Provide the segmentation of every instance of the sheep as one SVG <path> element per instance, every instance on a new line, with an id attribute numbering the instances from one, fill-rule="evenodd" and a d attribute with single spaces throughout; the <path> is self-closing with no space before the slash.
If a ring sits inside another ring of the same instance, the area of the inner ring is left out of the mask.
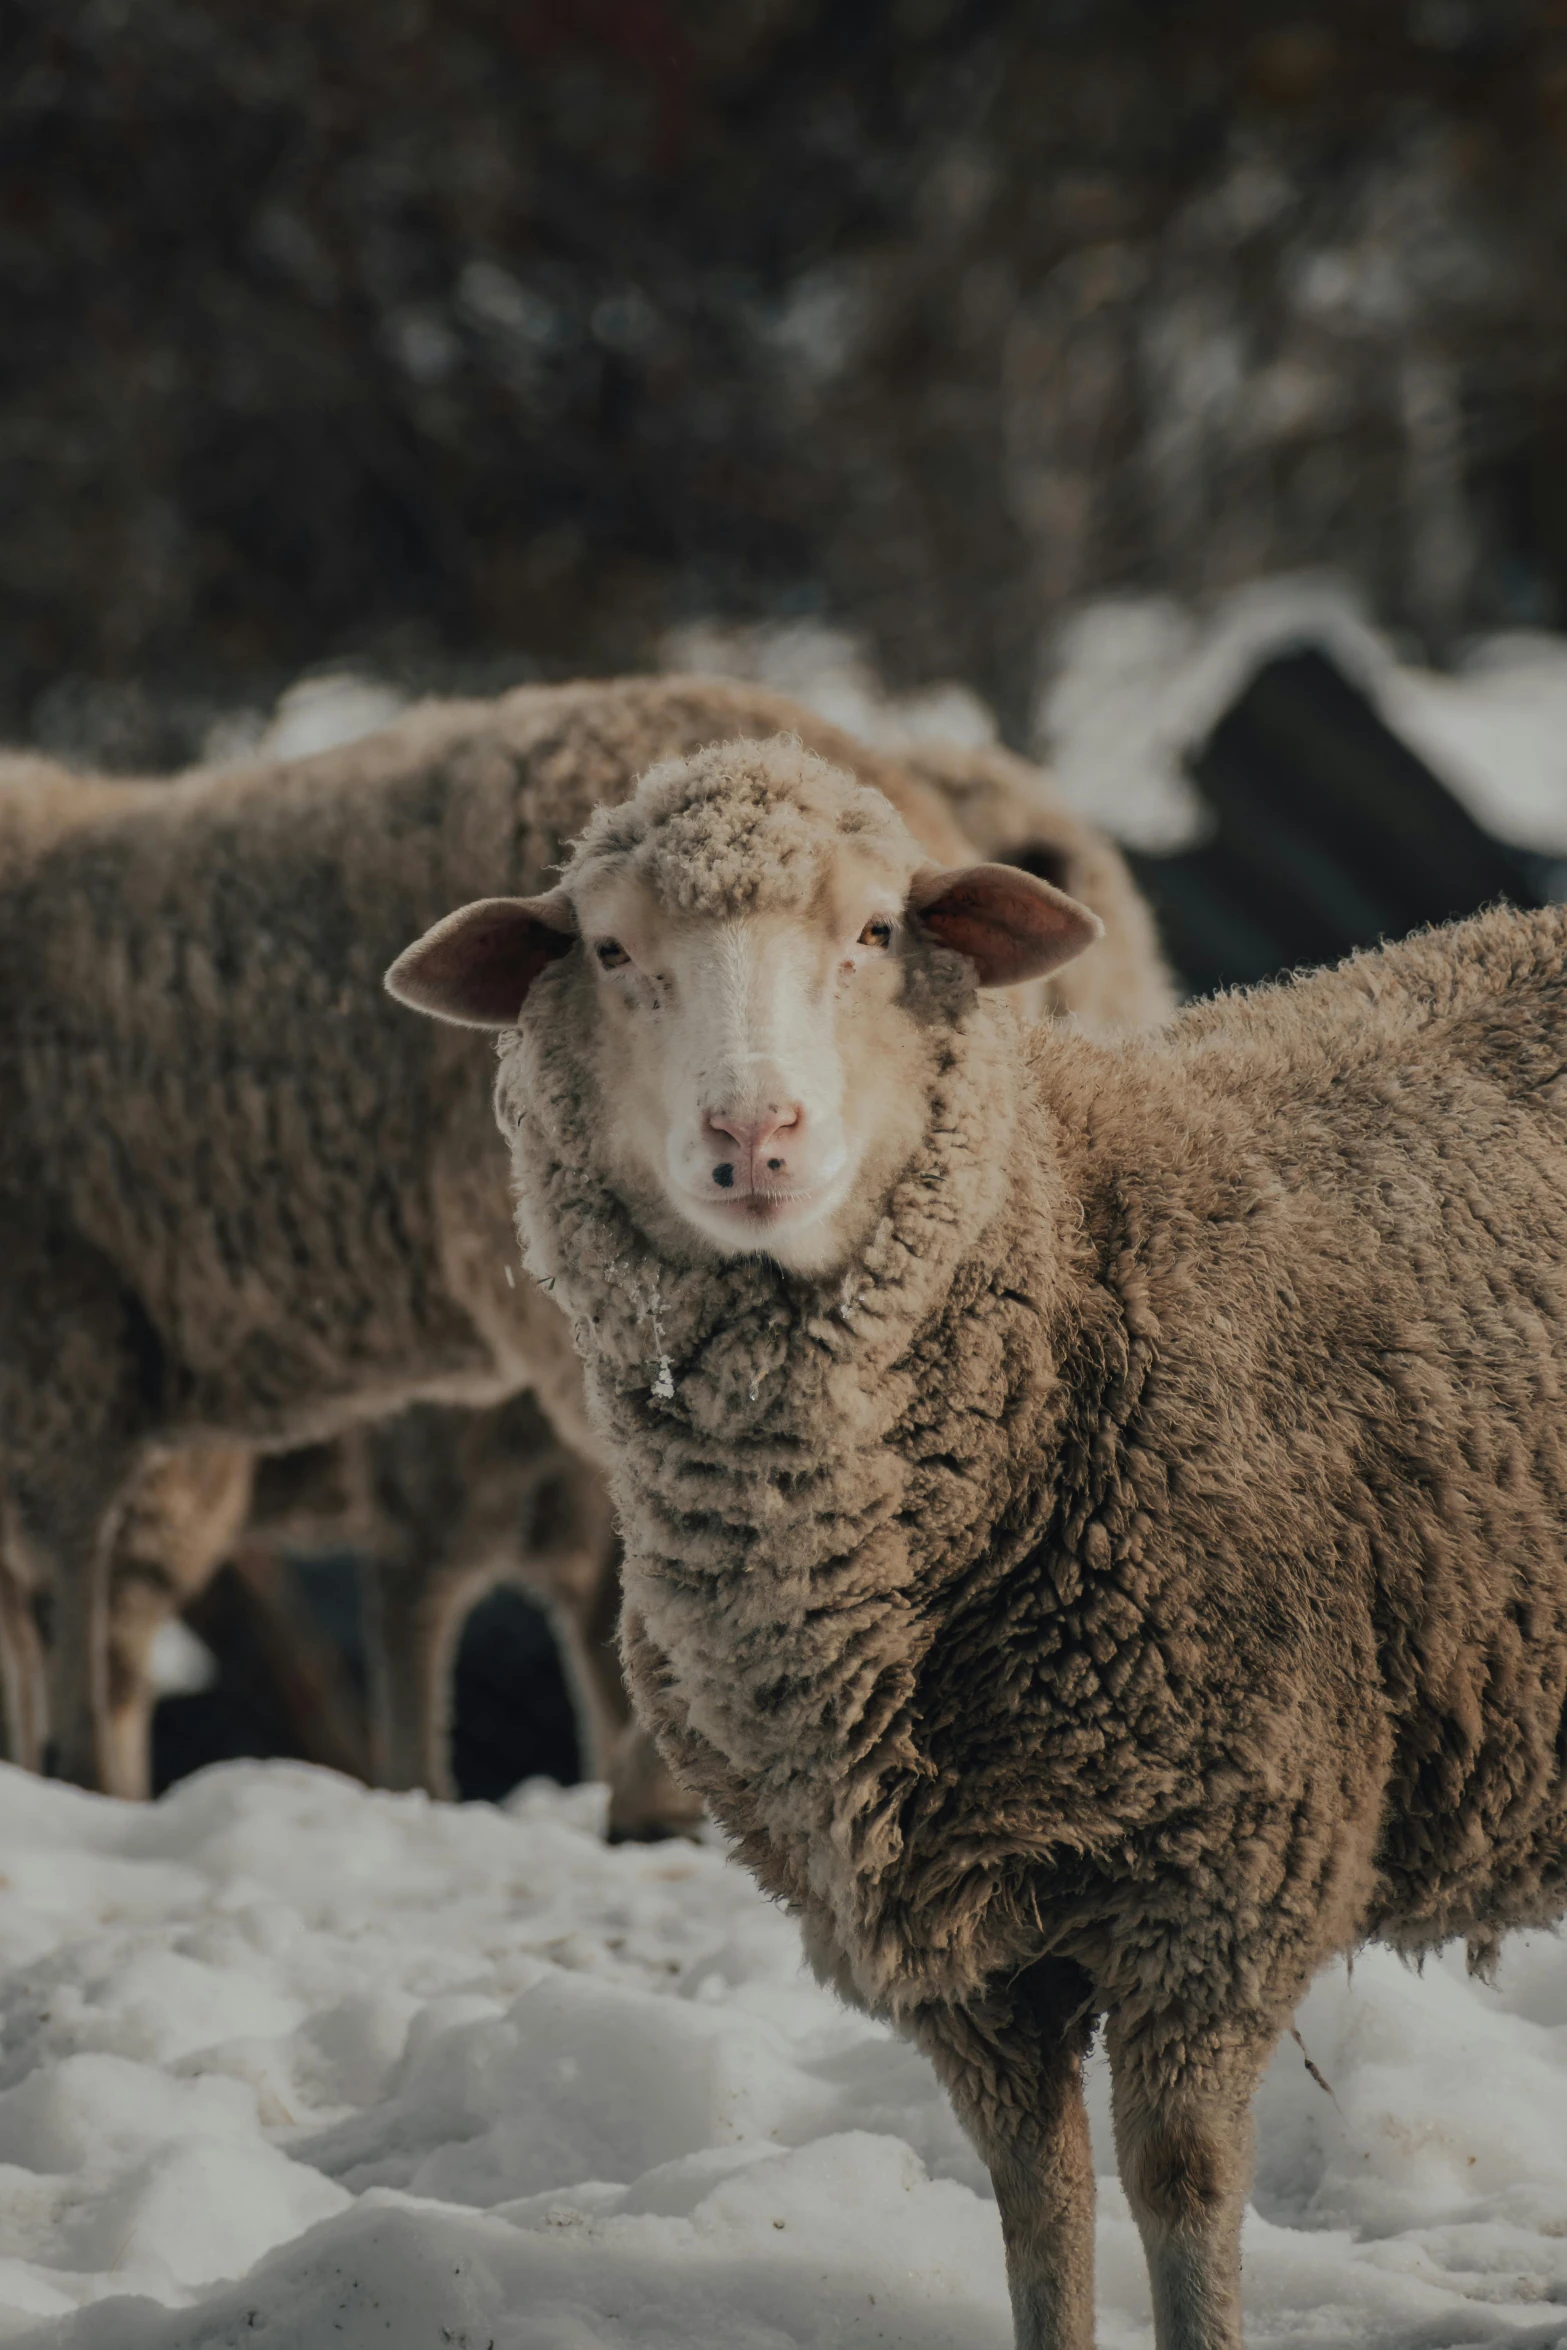
<path id="1" fill-rule="evenodd" d="M 164 1604 L 191 1582 L 202 1493 L 177 1499 L 178 1455 L 193 1453 L 198 1487 L 224 1446 L 264 1452 L 323 1441 L 421 1402 L 486 1408 L 531 1385 L 561 1438 L 593 1460 L 567 1327 L 549 1297 L 512 1278 L 506 1184 L 488 1157 L 488 1062 L 476 1044 L 382 1016 L 368 983 L 407 936 L 451 900 L 488 887 L 535 888 L 596 804 L 621 797 L 648 760 L 742 731 L 770 735 L 784 725 L 891 797 L 937 857 L 967 853 L 941 797 L 909 770 L 771 694 L 702 680 L 656 678 L 523 689 L 494 703 L 425 704 L 376 737 L 308 759 L 142 783 L 71 776 L 38 759 L 0 770 L 0 1204 L 9 1246 L 0 1273 L 0 1629 L 6 1633 L 6 1713 L 12 1753 L 36 1760 L 45 1710 L 31 1699 L 37 1606 L 53 1609 L 51 1725 L 56 1768 L 89 1786 L 136 1785 L 146 1706 L 132 1687 L 152 1624 L 155 1495 L 173 1511 Z M 142 1589 L 110 1690 L 109 1594 L 122 1524 Z M 629 1801 L 648 1799 L 630 1763 Z"/>
<path id="2" fill-rule="evenodd" d="M 403 953 L 387 984 L 407 1005 L 502 1033 L 496 1114 L 510 1146 L 524 1259 L 571 1314 L 625 1540 L 623 1656 L 636 1703 L 768 1892 L 795 1907 L 817 1972 L 927 2051 L 993 2176 L 1022 2350 L 1080 2350 L 1093 2339 L 1092 2180 L 1081 2063 L 1103 2019 L 1120 2172 L 1146 2248 L 1160 2350 L 1230 2350 L 1241 2341 L 1239 2249 L 1253 2086 L 1314 1972 L 1370 1936 L 1414 1954 L 1461 1935 L 1484 1966 L 1502 1933 L 1567 1908 L 1567 909 L 1491 912 L 1278 986 L 1190 1007 L 1161 1031 L 1105 1044 L 1066 1025 L 1025 1027 L 997 991 L 1063 965 L 1093 939 L 1093 916 L 1049 884 L 1001 867 L 937 870 L 887 806 L 797 745 L 737 743 L 655 766 L 623 808 L 597 812 L 551 891 L 457 911 Z"/>

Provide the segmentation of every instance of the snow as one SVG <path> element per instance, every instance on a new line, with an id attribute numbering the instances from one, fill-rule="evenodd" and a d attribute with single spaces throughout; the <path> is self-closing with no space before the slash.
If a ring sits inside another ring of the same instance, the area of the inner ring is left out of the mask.
<path id="1" fill-rule="evenodd" d="M 1449 672 L 1409 659 L 1371 620 L 1350 582 L 1326 572 L 1258 580 L 1200 610 L 1163 594 L 1131 594 L 1091 601 L 1075 609 L 1050 640 L 1036 709 L 1033 746 L 1071 804 L 1129 845 L 1154 854 L 1174 853 L 1201 838 L 1205 811 L 1184 763 L 1269 658 L 1307 644 L 1323 649 L 1486 828 L 1505 841 L 1560 862 L 1567 895 L 1567 636 L 1524 630 L 1475 641 Z M 702 619 L 668 631 L 657 650 L 661 669 L 745 679 L 789 695 L 864 741 L 889 750 L 922 738 L 979 746 L 997 739 L 996 714 L 967 684 L 947 678 L 901 694 L 888 689 L 857 632 L 810 619 L 739 624 Z M 272 713 L 233 713 L 211 729 L 205 755 L 214 763 L 302 756 L 346 744 L 393 722 L 408 697 L 384 681 L 345 670 L 308 674 L 286 689 Z"/>
<path id="2" fill-rule="evenodd" d="M 215 1687 L 220 1674 L 212 1652 L 177 1615 L 160 1624 L 153 1638 L 148 1661 L 151 1684 L 158 1697 L 200 1693 Z"/>
<path id="3" fill-rule="evenodd" d="M 351 670 L 333 670 L 307 674 L 284 689 L 270 716 L 253 709 L 229 712 L 209 729 L 203 745 L 204 762 L 217 767 L 247 763 L 255 759 L 283 761 L 307 757 L 350 744 L 390 725 L 408 704 L 409 696 L 396 686 Z"/>
<path id="4" fill-rule="evenodd" d="M 892 751 L 907 741 L 935 738 L 973 748 L 997 739 L 995 715 L 978 695 L 957 680 L 940 680 L 904 695 L 892 694 L 878 675 L 858 634 L 813 620 L 735 624 L 709 620 L 687 623 L 665 635 L 658 654 L 663 671 L 744 679 L 789 696 L 862 741 Z"/>
<path id="5" fill-rule="evenodd" d="M 907 2350 L 1005 2350 L 1010 2340 L 996 2218 L 981 2171 L 919 2056 L 804 1976 L 795 1929 L 715 1847 L 605 1848 L 602 1789 L 525 1789 L 503 1810 L 376 1794 L 298 1765 L 242 1763 L 202 1774 L 151 1807 L 121 1806 L 4 1770 L 0 1789 L 0 2343 L 57 2350 L 769 2350 L 897 2343 Z M 1509 1945 L 1497 1990 L 1467 1980 L 1455 1954 L 1415 1974 L 1376 1950 L 1319 1982 L 1298 2019 L 1327 2096 L 1286 2041 L 1258 2097 L 1259 2155 L 1245 2266 L 1252 2343 L 1567 2343 L 1567 1949 L 1542 1934 Z M 1110 2350 L 1151 2339 L 1140 2250 L 1112 2169 L 1103 2068 L 1095 2062 L 1091 2100 L 1100 2170 L 1100 2339 Z"/>

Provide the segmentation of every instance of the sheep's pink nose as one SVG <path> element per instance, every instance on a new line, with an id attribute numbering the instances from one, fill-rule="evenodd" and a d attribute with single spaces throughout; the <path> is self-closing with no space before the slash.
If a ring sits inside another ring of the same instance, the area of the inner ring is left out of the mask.
<path id="1" fill-rule="evenodd" d="M 756 1118 L 746 1119 L 716 1111 L 708 1113 L 705 1122 L 710 1137 L 726 1136 L 738 1146 L 738 1154 L 754 1179 L 764 1173 L 778 1173 L 784 1171 L 788 1143 L 784 1138 L 797 1138 L 804 1114 L 798 1104 L 771 1106 Z"/>

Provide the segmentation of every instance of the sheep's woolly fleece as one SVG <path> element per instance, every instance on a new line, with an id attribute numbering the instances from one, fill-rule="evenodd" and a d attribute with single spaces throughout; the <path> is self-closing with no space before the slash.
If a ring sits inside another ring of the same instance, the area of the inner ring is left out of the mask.
<path id="1" fill-rule="evenodd" d="M 526 1790 L 502 1812 L 376 1794 L 295 1766 L 242 1764 L 203 1774 L 152 1807 L 113 1804 L 0 1770 L 0 2338 L 13 2350 L 519 2350 L 1010 2350 L 999 2232 L 986 2176 L 918 2055 L 808 1981 L 794 1925 L 715 1850 L 604 1848 L 601 1790 Z M 1259 2157 L 1244 2242 L 1253 2350 L 1384 2350 L 1388 2343 L 1562 2345 L 1567 2339 L 1567 1950 L 1544 1933 L 1510 1942 L 1496 1988 L 1466 1980 L 1457 1954 L 1415 1974 L 1381 1951 L 1325 1975 L 1301 2010 L 1301 2034 L 1333 2097 L 1285 2041 L 1257 2098 Z M 1142 2250 L 1114 2173 L 1105 2070 L 1096 2060 L 1088 2087 L 1099 2177 L 1098 2338 L 1103 2350 L 1147 2350 L 1151 2335 Z"/>
<path id="2" fill-rule="evenodd" d="M 881 793 L 866 787 L 805 748 L 794 734 L 761 741 L 732 741 L 711 746 L 694 757 L 663 760 L 642 778 L 631 800 L 594 811 L 564 875 L 569 884 L 587 884 L 616 866 L 628 871 L 673 913 L 715 916 L 804 911 L 814 900 L 837 842 L 887 848 L 899 860 L 915 860 L 920 853 L 902 820 Z"/>
<path id="3" fill-rule="evenodd" d="M 569 957 L 540 980 L 502 1054 L 497 1111 L 512 1142 L 524 1245 L 574 1317 L 626 1527 L 627 1666 L 676 1766 L 702 1787 L 766 1886 L 797 1904 L 823 1971 L 884 2013 L 963 1999 L 1049 1951 L 1072 1958 L 1127 2026 L 1196 1994 L 1276 2030 L 1322 1960 L 1371 1932 L 1412 1948 L 1555 1917 L 1567 1901 L 1564 1339 L 1567 1311 L 1564 912 L 1487 915 L 1285 987 L 1191 1011 L 1161 1037 L 1114 1046 L 1020 1026 L 937 948 L 910 957 L 907 1008 L 927 1047 L 928 1130 L 873 1234 L 839 1281 L 658 1254 L 599 1172 L 590 977 Z M 660 780 L 660 816 L 694 809 Z"/>

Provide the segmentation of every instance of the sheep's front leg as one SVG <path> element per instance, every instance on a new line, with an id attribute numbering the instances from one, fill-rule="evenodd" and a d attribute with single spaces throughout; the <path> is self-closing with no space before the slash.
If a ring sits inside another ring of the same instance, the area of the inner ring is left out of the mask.
<path id="1" fill-rule="evenodd" d="M 1254 2016 L 1194 2016 L 1177 2010 L 1125 2019 L 1112 2010 L 1107 2020 L 1115 2131 L 1121 2177 L 1144 2244 L 1150 2276 L 1158 2350 L 1242 2350 L 1240 2235 L 1251 2170 L 1251 2097 L 1279 2032 L 1278 2021 Z"/>
<path id="2" fill-rule="evenodd" d="M 50 1513 L 40 1510 L 29 1532 L 29 1547 L 43 1563 L 50 1622 L 48 1689 L 51 1765 L 56 1776 L 88 1789 L 105 1792 L 113 1784 L 115 1757 L 111 1738 L 108 1675 L 108 1627 L 111 1555 L 118 1522 L 118 1493 L 128 1480 L 124 1472 L 111 1483 L 108 1476 L 59 1501 Z"/>
<path id="3" fill-rule="evenodd" d="M 35 1612 L 35 1594 L 21 1558 L 19 1544 L 8 1533 L 4 1496 L 0 1493 L 0 1757 L 36 1774 L 42 1767 L 46 1731 L 45 1660 Z"/>
<path id="4" fill-rule="evenodd" d="M 931 2008 L 916 2018 L 915 2036 L 929 2054 L 958 2115 L 991 2173 L 999 2207 L 1018 2350 L 1091 2350 L 1093 2339 L 1094 2179 L 1081 2070 L 1093 2029 L 1093 1991 L 1083 1971 L 1067 1961 L 1042 1962 L 964 2008 Z"/>
<path id="5" fill-rule="evenodd" d="M 618 1626 L 621 1602 L 620 1543 L 608 1523 L 584 1533 L 582 1541 L 525 1549 L 515 1577 L 521 1588 L 545 1597 L 577 1714 L 583 1776 L 597 1780 L 608 1776 L 613 1754 L 633 1715 L 618 1658 Z"/>
<path id="6" fill-rule="evenodd" d="M 378 1784 L 399 1790 L 419 1788 L 446 1800 L 455 1794 L 450 1753 L 452 1687 L 461 1632 L 471 1609 L 498 1578 L 496 1572 L 420 1559 L 410 1565 L 371 1558 L 364 1562 L 361 1588 L 365 1615 L 373 1765 Z"/>

